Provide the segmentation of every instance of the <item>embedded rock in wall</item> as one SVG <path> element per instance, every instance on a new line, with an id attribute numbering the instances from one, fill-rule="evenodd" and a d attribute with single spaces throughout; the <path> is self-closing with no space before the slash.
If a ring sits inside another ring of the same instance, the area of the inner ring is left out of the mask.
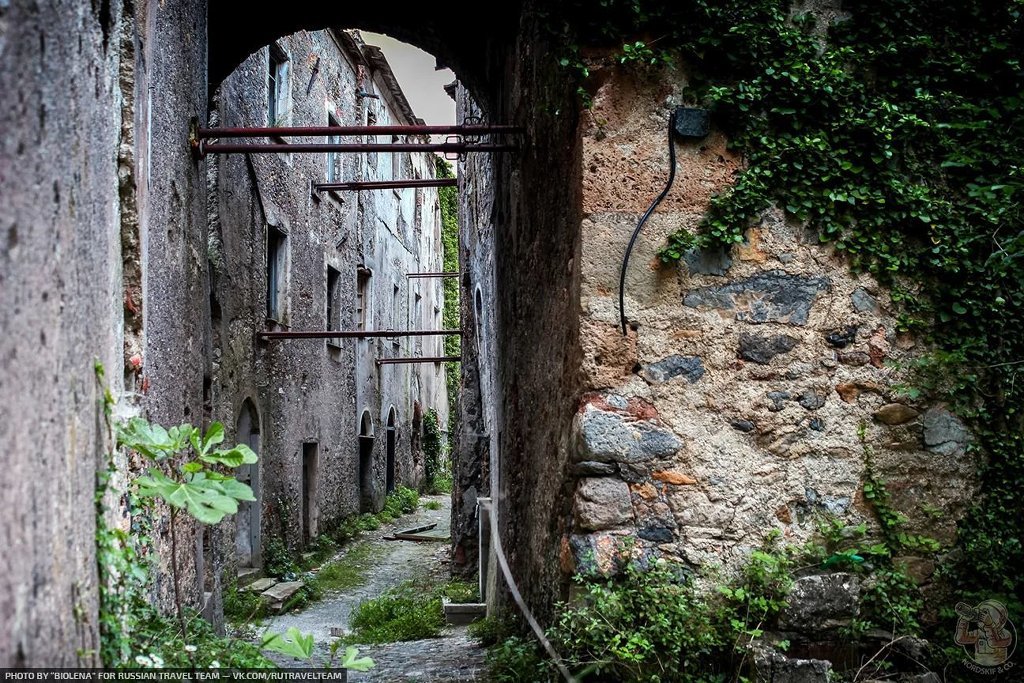
<path id="1" fill-rule="evenodd" d="M 695 308 L 711 308 L 727 311 L 734 311 L 737 320 L 755 323 L 779 322 L 802 326 L 807 324 L 808 316 L 812 305 L 820 293 L 829 289 L 829 282 L 827 278 L 792 275 L 779 270 L 762 273 L 719 287 L 697 288 L 686 293 L 683 299 L 684 306 Z"/>
<path id="2" fill-rule="evenodd" d="M 588 478 L 580 481 L 576 492 L 575 505 L 575 520 L 577 527 L 591 531 L 614 528 L 633 520 L 633 512 L 628 485 L 620 480 L 611 478 Z"/>
<path id="3" fill-rule="evenodd" d="M 859 613 L 860 583 L 858 577 L 847 573 L 836 573 L 803 577 L 796 580 L 787 598 L 787 605 L 779 615 L 779 627 L 786 631 L 794 631 L 813 636 L 823 631 L 838 628 L 849 624 Z"/>
<path id="4" fill-rule="evenodd" d="M 682 443 L 677 436 L 654 420 L 646 419 L 636 419 L 628 414 L 603 410 L 588 404 L 578 418 L 579 453 L 580 459 L 604 462 L 638 463 L 656 458 L 672 456 L 682 447 Z"/>

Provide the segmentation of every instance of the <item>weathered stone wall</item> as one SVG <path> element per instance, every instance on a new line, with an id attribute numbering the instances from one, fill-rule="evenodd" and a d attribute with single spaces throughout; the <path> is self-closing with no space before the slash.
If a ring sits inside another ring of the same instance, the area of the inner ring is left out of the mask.
<path id="1" fill-rule="evenodd" d="M 94 508 L 91 486 L 105 441 L 102 412 L 102 389 L 94 374 L 94 362 L 102 363 L 115 390 L 120 382 L 120 280 L 116 150 L 121 130 L 118 117 L 121 3 L 113 2 L 105 16 L 93 12 L 88 4 L 4 3 L 0 6 L 0 57 L 5 65 L 0 80 L 5 95 L 0 106 L 0 334 L 0 437 L 4 446 L 0 479 L 5 501 L 0 530 L 0 667 L 93 664 L 97 637 L 95 621 L 74 618 L 95 613 L 97 604 Z"/>
<path id="2" fill-rule="evenodd" d="M 637 551 L 673 555 L 693 565 L 732 563 L 776 527 L 792 542 L 811 536 L 816 514 L 825 513 L 852 521 L 874 518 L 861 493 L 869 462 L 876 476 L 888 482 L 893 507 L 908 517 L 910 526 L 948 543 L 973 491 L 974 463 L 965 456 L 969 438 L 962 424 L 941 406 L 903 400 L 896 391 L 906 365 L 923 350 L 899 330 L 887 290 L 867 276 L 851 274 L 841 254 L 772 209 L 728 252 L 691 254 L 677 267 L 660 265 L 656 253 L 670 232 L 696 227 L 712 195 L 726 189 L 743 162 L 727 149 L 725 136 L 715 130 L 704 140 L 677 143 L 677 183 L 640 235 L 626 276 L 627 337 L 620 332 L 617 305 L 619 270 L 627 241 L 640 215 L 663 188 L 668 175 L 667 120 L 679 101 L 681 73 L 650 74 L 614 69 L 600 75 L 593 111 L 583 122 L 583 223 L 581 320 L 586 386 L 574 427 L 576 488 L 573 533 L 567 538 L 576 568 L 609 570 L 617 543 L 628 535 L 638 538 Z M 932 570 L 919 564 L 921 579 Z"/>
<path id="3" fill-rule="evenodd" d="M 412 486 L 422 481 L 422 460 L 411 448 L 414 401 L 425 411 L 435 407 L 446 424 L 448 407 L 442 365 L 376 365 L 377 358 L 443 355 L 441 338 L 257 341 L 256 333 L 268 329 L 327 330 L 327 268 L 338 271 L 338 329 L 354 330 L 357 318 L 357 267 L 370 268 L 365 329 L 438 329 L 443 305 L 441 280 L 406 278 L 408 272 L 441 270 L 440 221 L 436 190 L 312 191 L 312 184 L 326 182 L 327 154 L 253 154 L 207 159 L 216 166 L 210 252 L 215 285 L 214 340 L 216 414 L 227 424 L 236 426 L 247 399 L 257 410 L 261 463 L 254 475 L 260 491 L 262 518 L 251 520 L 267 535 L 280 535 L 293 547 L 304 544 L 303 444 L 318 444 L 314 523 L 305 528 L 312 537 L 340 517 L 360 511 L 359 440 L 361 416 L 367 411 L 373 424 L 372 505 L 379 510 L 385 494 L 386 430 L 390 409 L 396 410 L 396 482 Z M 279 40 L 276 47 L 288 56 L 290 82 L 287 113 L 279 125 L 324 126 L 330 114 L 339 125 L 364 125 L 369 111 L 379 125 L 411 122 L 379 69 L 370 68 L 357 37 L 325 31 L 295 34 Z M 267 122 L 269 47 L 252 54 L 219 88 L 219 126 L 264 126 Z M 339 181 L 434 176 L 433 160 L 428 154 L 342 154 Z M 286 236 L 285 305 L 279 320 L 267 320 L 267 226 Z M 377 95 L 379 99 L 357 96 L 357 90 Z"/>
<path id="4" fill-rule="evenodd" d="M 5 4 L 0 9 L 0 53 L 8 67 L 1 78 L 8 96 L 1 108 L 4 131 L 0 172 L 3 224 L 0 311 L 3 403 L 0 424 L 6 455 L 2 484 L 8 497 L 0 533 L 6 553 L 0 585 L 0 663 L 17 666 L 94 664 L 98 650 L 94 483 L 109 449 L 102 411 L 103 386 L 111 389 L 118 415 L 140 411 L 165 424 L 200 419 L 203 378 L 203 268 L 196 255 L 204 252 L 198 172 L 187 143 L 189 119 L 205 112 L 205 5 L 185 0 L 124 6 L 118 2 L 69 6 Z M 193 584 L 192 540 L 183 524 L 181 562 L 186 587 Z M 162 567 L 167 569 L 166 520 L 154 530 Z M 107 370 L 102 383 L 93 375 L 96 361 Z M 170 587 L 165 580 L 156 590 L 166 600 Z M 120 523 L 115 495 L 110 523 Z"/>

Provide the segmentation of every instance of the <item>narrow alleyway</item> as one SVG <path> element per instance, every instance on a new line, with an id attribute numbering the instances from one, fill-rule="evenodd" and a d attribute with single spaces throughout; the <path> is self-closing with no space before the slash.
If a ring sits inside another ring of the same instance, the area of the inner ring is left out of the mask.
<path id="1" fill-rule="evenodd" d="M 450 532 L 451 501 L 449 495 L 421 497 L 419 510 L 363 536 L 344 550 L 340 557 L 356 551 L 370 563 L 357 587 L 327 595 L 303 610 L 275 616 L 265 622 L 266 631 L 283 633 L 291 626 L 314 636 L 315 654 L 309 663 L 282 657 L 273 657 L 280 666 L 289 668 L 325 665 L 330 659 L 330 647 L 338 634 L 350 631 L 350 616 L 360 602 L 379 596 L 389 589 L 412 580 L 426 588 L 443 587 L 448 581 L 449 544 L 439 542 L 388 541 L 384 539 L 401 530 L 437 523 L 436 527 L 424 534 L 447 538 Z M 373 657 L 377 665 L 367 673 L 349 671 L 349 681 L 471 681 L 483 679 L 484 651 L 467 635 L 465 626 L 447 626 L 440 638 L 378 645 L 359 645 L 360 655 Z M 435 501 L 441 506 L 434 510 L 423 507 L 429 501 Z"/>

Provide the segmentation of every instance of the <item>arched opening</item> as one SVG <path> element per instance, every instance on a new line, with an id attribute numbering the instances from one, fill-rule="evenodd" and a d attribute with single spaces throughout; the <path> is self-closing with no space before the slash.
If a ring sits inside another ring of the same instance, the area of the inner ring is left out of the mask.
<path id="1" fill-rule="evenodd" d="M 375 435 L 371 416 L 369 410 L 364 410 L 360 422 L 360 430 L 358 438 L 359 448 L 358 477 L 359 485 L 359 504 L 360 512 L 372 512 L 374 499 L 373 454 Z"/>
<path id="2" fill-rule="evenodd" d="M 396 468 L 397 418 L 395 408 L 392 406 L 389 411 L 386 429 L 386 466 L 385 487 L 386 493 L 390 493 L 395 490 Z"/>
<path id="3" fill-rule="evenodd" d="M 239 510 L 235 517 L 236 522 L 235 541 L 236 564 L 239 568 L 260 566 L 260 528 L 261 490 L 258 464 L 244 465 L 238 468 L 236 477 L 241 481 L 248 484 L 253 491 L 255 501 L 244 501 L 239 504 Z M 236 435 L 238 442 L 247 445 L 259 455 L 261 446 L 259 413 L 251 399 L 246 399 L 242 404 L 236 424 Z"/>

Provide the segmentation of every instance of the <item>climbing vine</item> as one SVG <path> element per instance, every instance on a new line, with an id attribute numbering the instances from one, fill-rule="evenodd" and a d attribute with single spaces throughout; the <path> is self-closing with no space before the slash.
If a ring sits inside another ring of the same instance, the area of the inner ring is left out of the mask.
<path id="1" fill-rule="evenodd" d="M 443 187 L 438 189 L 442 224 L 443 268 L 444 272 L 459 272 L 459 233 L 457 213 L 457 187 Z M 455 443 L 451 443 L 458 431 L 458 414 L 459 389 L 461 378 L 461 368 L 459 363 L 449 361 L 446 365 L 446 377 L 449 408 L 449 452 L 453 451 Z M 443 321 L 445 329 L 460 329 L 461 322 L 459 282 L 458 278 L 443 278 L 444 298 Z M 461 336 L 450 336 L 445 338 L 445 356 L 459 356 L 461 352 Z M 436 160 L 436 172 L 438 178 L 451 178 L 455 177 L 450 164 L 439 157 Z"/>
<path id="2" fill-rule="evenodd" d="M 903 329 L 919 334 L 935 351 L 920 365 L 915 390 L 948 402 L 973 427 L 973 457 L 984 462 L 980 495 L 959 528 L 960 560 L 944 569 L 961 595 L 1004 600 L 1019 611 L 1024 554 L 1016 525 L 1022 513 L 1019 491 L 1024 485 L 1024 382 L 1016 381 L 1024 366 L 1024 212 L 1024 133 L 1023 2 L 950 3 L 939 0 L 869 0 L 838 12 L 816 14 L 779 0 L 692 0 L 671 3 L 652 0 L 576 0 L 548 18 L 564 50 L 560 64 L 581 76 L 587 75 L 579 45 L 615 47 L 618 61 L 638 66 L 670 63 L 685 67 L 689 84 L 682 95 L 688 104 L 707 107 L 747 164 L 731 189 L 714 198 L 698 230 L 673 234 L 660 254 L 671 265 L 692 249 L 735 245 L 768 207 L 777 206 L 846 256 L 852 270 L 870 273 L 891 286 Z"/>

